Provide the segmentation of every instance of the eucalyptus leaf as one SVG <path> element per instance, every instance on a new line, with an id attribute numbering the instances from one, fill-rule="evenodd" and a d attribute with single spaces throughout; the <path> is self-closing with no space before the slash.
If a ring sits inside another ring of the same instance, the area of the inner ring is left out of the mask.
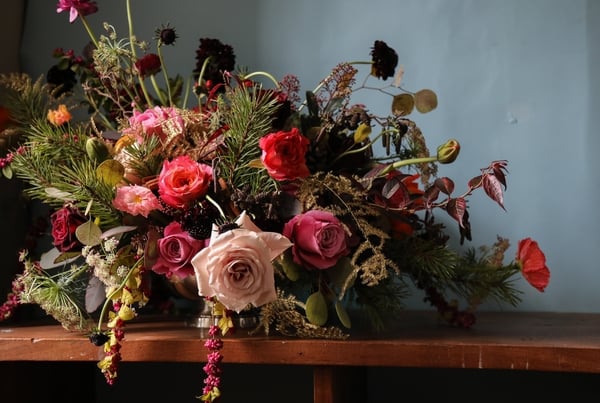
<path id="1" fill-rule="evenodd" d="M 342 303 L 341 301 L 336 301 L 335 304 L 335 309 L 338 317 L 340 321 L 343 326 L 349 329 L 351 328 L 351 320 L 349 315 Z"/>
<path id="2" fill-rule="evenodd" d="M 65 192 L 53 187 L 49 187 L 44 189 L 46 194 L 50 197 L 61 200 L 68 201 L 74 200 L 75 198 L 73 194 L 68 192 Z"/>
<path id="3" fill-rule="evenodd" d="M 405 116 L 411 113 L 415 106 L 415 100 L 412 95 L 407 93 L 403 93 L 395 96 L 394 95 L 391 108 L 393 114 L 397 116 Z"/>
<path id="4" fill-rule="evenodd" d="M 11 165 L 7 165 L 3 167 L 2 168 L 2 173 L 7 179 L 11 179 L 13 175 L 13 172 L 11 167 L 9 166 Z"/>
<path id="5" fill-rule="evenodd" d="M 55 247 L 41 254 L 39 261 L 40 267 L 45 270 L 52 269 L 58 267 L 62 267 L 66 264 L 71 262 L 75 260 L 79 257 L 79 253 L 75 256 L 71 257 L 66 260 L 59 259 L 62 253 Z"/>
<path id="6" fill-rule="evenodd" d="M 85 299 L 85 308 L 88 313 L 91 313 L 97 310 L 104 301 L 106 297 L 105 288 L 104 284 L 95 276 L 91 276 L 86 288 Z"/>
<path id="7" fill-rule="evenodd" d="M 125 173 L 125 169 L 123 165 L 119 162 L 113 159 L 107 159 L 98 166 L 96 170 L 96 174 L 99 180 L 109 185 L 115 185 L 122 181 L 123 177 Z"/>
<path id="8" fill-rule="evenodd" d="M 106 231 L 101 234 L 101 239 L 107 239 L 112 237 L 116 237 L 124 233 L 133 231 L 134 230 L 138 228 L 137 226 L 117 226 Z"/>
<path id="9" fill-rule="evenodd" d="M 82 224 L 76 228 L 75 234 L 78 240 L 84 245 L 90 246 L 94 246 L 100 244 L 102 237 L 102 232 L 100 228 L 94 222 L 90 220 Z"/>
<path id="10" fill-rule="evenodd" d="M 306 316 L 309 322 L 315 325 L 319 326 L 323 326 L 327 322 L 328 316 L 327 302 L 325 297 L 319 290 L 309 296 L 306 302 Z"/>
<path id="11" fill-rule="evenodd" d="M 63 252 L 54 259 L 54 263 L 58 264 L 63 262 L 65 263 L 71 261 L 76 258 L 80 256 L 82 254 L 78 251 L 75 251 L 71 252 Z"/>
<path id="12" fill-rule="evenodd" d="M 434 91 L 427 89 L 423 89 L 415 93 L 415 105 L 417 110 L 421 113 L 426 113 L 431 111 L 437 108 L 438 102 L 436 93 Z"/>
<path id="13" fill-rule="evenodd" d="M 291 253 L 290 249 L 287 249 L 276 262 L 282 269 L 287 278 L 292 281 L 296 281 L 300 278 L 300 274 L 302 269 L 299 265 L 294 262 Z"/>

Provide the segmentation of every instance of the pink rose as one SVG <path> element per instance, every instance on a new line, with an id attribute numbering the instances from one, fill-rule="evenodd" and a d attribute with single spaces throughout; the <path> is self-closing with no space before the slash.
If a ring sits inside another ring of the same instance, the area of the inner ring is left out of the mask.
<path id="1" fill-rule="evenodd" d="M 208 246 L 201 250 L 192 260 L 197 280 L 199 295 L 207 297 L 215 297 L 228 309 L 239 312 L 251 305 L 258 307 L 276 299 L 273 259 L 279 255 L 291 245 L 290 241 L 281 234 L 273 232 L 262 232 L 250 219 L 244 211 L 236 221 L 239 227 L 222 233 L 218 233 L 218 228 L 213 225 L 213 232 Z"/>
<path id="2" fill-rule="evenodd" d="M 53 239 L 53 245 L 61 252 L 67 252 L 83 245 L 77 240 L 75 233 L 76 229 L 88 220 L 73 207 L 63 207 L 52 214 L 50 218 L 52 227 L 51 231 Z"/>
<path id="3" fill-rule="evenodd" d="M 129 128 L 123 130 L 123 135 L 133 135 L 139 143 L 143 142 L 145 137 L 153 136 L 157 136 L 164 142 L 167 138 L 167 133 L 171 136 L 183 132 L 185 126 L 183 119 L 176 108 L 170 107 L 163 107 L 157 106 L 142 112 L 134 111 L 133 115 L 129 119 Z M 168 133 L 164 130 L 168 127 Z"/>
<path id="4" fill-rule="evenodd" d="M 211 166 L 197 162 L 185 155 L 176 158 L 171 161 L 164 161 L 162 169 L 160 173 L 158 186 L 160 196 L 165 203 L 174 208 L 185 208 L 193 201 L 206 194 L 213 178 L 213 171 Z"/>
<path id="5" fill-rule="evenodd" d="M 115 198 L 113 201 L 113 206 L 119 210 L 132 215 L 141 215 L 147 218 L 149 213 L 153 210 L 160 210 L 162 207 L 158 199 L 151 190 L 143 186 L 135 185 L 130 186 L 122 186 L 117 188 Z"/>
<path id="6" fill-rule="evenodd" d="M 310 173 L 306 165 L 305 157 L 309 144 L 309 140 L 304 136 L 300 132 L 297 128 L 293 128 L 289 131 L 280 131 L 266 135 L 259 140 L 259 145 L 262 151 L 261 160 L 263 164 L 272 178 L 279 181 L 307 177 Z"/>
<path id="7" fill-rule="evenodd" d="M 158 274 L 163 274 L 168 277 L 175 276 L 181 279 L 194 274 L 194 269 L 191 264 L 191 260 L 195 255 L 199 251 L 204 247 L 205 241 L 193 238 L 188 232 L 184 230 L 179 222 L 172 222 L 165 227 L 163 238 L 157 240 L 158 257 L 151 269 Z"/>
<path id="8" fill-rule="evenodd" d="M 292 255 L 295 262 L 309 269 L 326 269 L 334 266 L 341 257 L 349 254 L 350 250 L 348 245 L 349 239 L 345 229 L 340 221 L 332 214 L 328 212 L 319 210 L 310 210 L 308 212 L 295 216 L 284 225 L 283 234 L 293 242 Z"/>

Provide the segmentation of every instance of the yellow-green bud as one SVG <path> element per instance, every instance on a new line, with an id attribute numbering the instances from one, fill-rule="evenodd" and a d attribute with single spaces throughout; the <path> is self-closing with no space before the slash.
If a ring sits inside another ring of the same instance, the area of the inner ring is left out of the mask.
<path id="1" fill-rule="evenodd" d="M 98 138 L 93 137 L 88 139 L 85 146 L 87 154 L 88 154 L 89 158 L 96 162 L 96 163 L 100 163 L 107 159 L 109 155 L 109 151 L 107 146 L 102 140 Z"/>
<path id="2" fill-rule="evenodd" d="M 437 158 L 438 162 L 445 164 L 455 161 L 459 153 L 460 149 L 460 145 L 458 141 L 454 139 L 450 139 L 445 143 L 439 146 L 437 150 Z"/>

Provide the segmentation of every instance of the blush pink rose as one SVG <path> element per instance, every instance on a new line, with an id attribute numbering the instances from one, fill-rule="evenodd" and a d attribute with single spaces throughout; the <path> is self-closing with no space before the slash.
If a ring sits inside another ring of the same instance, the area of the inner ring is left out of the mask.
<path id="1" fill-rule="evenodd" d="M 212 167 L 206 164 L 198 163 L 189 157 L 184 155 L 176 158 L 171 161 L 164 161 L 162 169 L 160 173 L 158 187 L 160 196 L 163 201 L 170 206 L 176 208 L 185 208 L 193 201 L 206 194 L 213 178 L 213 172 Z"/>
<path id="2" fill-rule="evenodd" d="M 174 276 L 181 279 L 194 274 L 194 269 L 191 263 L 191 259 L 204 247 L 206 241 L 193 238 L 188 232 L 184 230 L 179 222 L 172 222 L 165 227 L 163 237 L 157 240 L 157 245 L 158 257 L 152 268 L 154 272 L 170 277 Z"/>
<path id="3" fill-rule="evenodd" d="M 349 242 L 349 237 L 342 223 L 332 214 L 328 212 L 319 210 L 311 210 L 302 214 L 295 216 L 284 225 L 283 234 L 293 242 L 292 253 L 294 261 L 308 269 L 325 269 L 333 267 L 342 256 L 346 256 L 350 253 Z"/>
<path id="4" fill-rule="evenodd" d="M 279 181 L 307 177 L 310 173 L 307 167 L 305 157 L 309 144 L 309 140 L 304 136 L 300 132 L 297 128 L 293 128 L 289 131 L 280 131 L 266 135 L 259 140 L 259 147 L 262 149 L 261 160 L 267 171 L 272 178 Z"/>
<path id="5" fill-rule="evenodd" d="M 222 233 L 218 233 L 218 228 L 213 225 L 213 232 L 208 246 L 201 250 L 192 260 L 196 276 L 199 296 L 216 297 L 227 309 L 240 312 L 250 305 L 257 307 L 273 301 L 277 298 L 275 286 L 273 260 L 291 246 L 291 242 L 281 234 L 274 232 L 262 232 L 250 219 L 244 211 L 236 221 L 239 227 Z"/>
<path id="6" fill-rule="evenodd" d="M 112 203 L 115 208 L 126 213 L 133 215 L 141 215 L 147 218 L 149 213 L 154 210 L 160 210 L 162 207 L 158 199 L 151 190 L 143 186 L 135 185 L 130 186 L 122 186 L 117 188 L 115 198 Z"/>

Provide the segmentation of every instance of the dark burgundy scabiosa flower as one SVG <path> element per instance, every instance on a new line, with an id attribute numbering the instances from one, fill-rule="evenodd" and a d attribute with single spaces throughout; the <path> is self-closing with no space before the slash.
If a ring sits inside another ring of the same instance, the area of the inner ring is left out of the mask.
<path id="1" fill-rule="evenodd" d="M 196 52 L 196 68 L 194 72 L 196 80 L 202 71 L 205 61 L 209 59 L 203 73 L 203 78 L 207 91 L 216 85 L 224 82 L 223 75 L 224 71 L 233 71 L 235 67 L 235 55 L 232 47 L 223 43 L 217 39 L 209 38 L 200 38 L 200 46 Z"/>
<path id="2" fill-rule="evenodd" d="M 384 41 L 376 40 L 371 51 L 372 61 L 371 74 L 376 77 L 385 80 L 389 77 L 393 77 L 398 61 L 398 56 L 395 50 L 387 46 L 387 45 Z"/>
<path id="3" fill-rule="evenodd" d="M 62 69 L 57 65 L 53 65 L 48 71 L 46 75 L 46 82 L 56 88 L 53 94 L 57 97 L 72 90 L 77 81 L 76 75 L 74 71 L 69 68 Z"/>
<path id="4" fill-rule="evenodd" d="M 170 27 L 168 24 L 165 26 L 163 26 L 155 31 L 155 39 L 159 41 L 160 44 L 167 45 L 173 45 L 178 37 L 174 28 Z"/>
<path id="5" fill-rule="evenodd" d="M 57 6 L 57 13 L 60 13 L 64 11 L 69 11 L 70 15 L 69 20 L 70 23 L 73 23 L 76 19 L 78 15 L 84 16 L 92 14 L 97 12 L 98 8 L 96 2 L 91 0 L 59 0 Z"/>
<path id="6" fill-rule="evenodd" d="M 159 56 L 153 53 L 150 53 L 137 60 L 134 67 L 141 77 L 147 77 L 158 73 L 161 69 L 161 62 Z"/>

